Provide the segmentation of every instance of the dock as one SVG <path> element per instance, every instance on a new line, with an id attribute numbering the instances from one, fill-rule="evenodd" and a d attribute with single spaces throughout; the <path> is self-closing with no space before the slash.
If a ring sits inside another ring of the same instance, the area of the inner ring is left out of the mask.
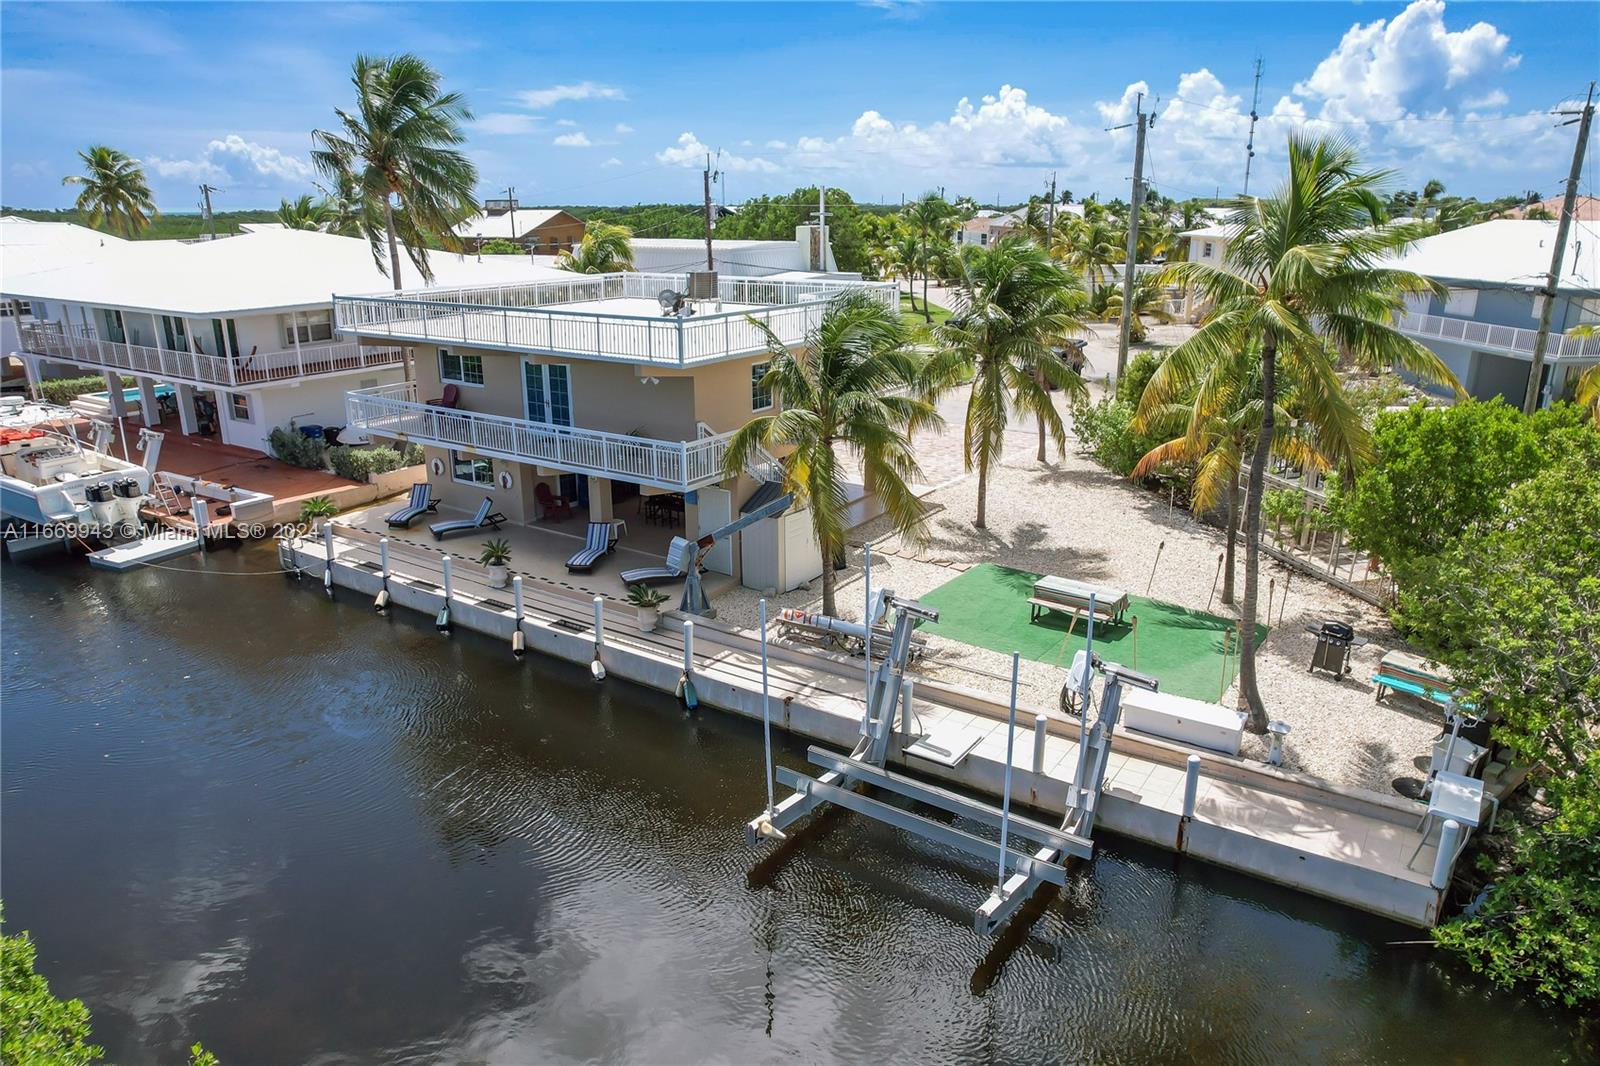
<path id="1" fill-rule="evenodd" d="M 1433 884 L 1438 833 L 1408 862 L 1421 840 L 1422 805 L 1118 729 L 1098 820 L 1107 830 L 1422 929 L 1437 923 L 1448 883 Z M 438 553 L 392 553 L 387 574 L 371 542 L 335 535 L 282 542 L 285 559 L 310 577 L 372 597 L 387 589 L 389 604 L 435 616 L 448 604 L 451 624 L 509 641 L 519 631 L 528 651 L 588 665 L 596 656 L 594 598 L 526 575 L 517 594 L 483 584 L 481 570 L 457 560 L 448 578 Z M 687 664 L 702 704 L 761 721 L 762 699 L 759 635 L 705 619 L 669 613 L 654 631 L 641 633 L 636 609 L 616 599 L 602 599 L 599 656 L 607 676 L 674 693 Z M 971 744 L 967 755 L 951 766 L 907 753 L 917 736 L 896 737 L 888 763 L 904 772 L 998 798 L 1005 774 L 1008 708 L 974 691 L 916 677 L 914 707 L 922 732 Z M 772 723 L 797 736 L 848 750 L 856 741 L 864 709 L 865 669 L 859 659 L 768 642 Z M 1012 795 L 1017 802 L 1060 819 L 1076 768 L 1079 720 L 1054 709 L 1020 707 L 1013 754 Z M 1183 817 L 1186 762 L 1195 753 L 1202 757 L 1194 816 Z M 743 826 L 729 826 L 730 842 L 738 839 Z"/>
<path id="2" fill-rule="evenodd" d="M 199 548 L 199 538 L 195 533 L 163 528 L 136 540 L 91 552 L 87 557 L 92 566 L 115 571 L 122 571 L 191 553 Z"/>

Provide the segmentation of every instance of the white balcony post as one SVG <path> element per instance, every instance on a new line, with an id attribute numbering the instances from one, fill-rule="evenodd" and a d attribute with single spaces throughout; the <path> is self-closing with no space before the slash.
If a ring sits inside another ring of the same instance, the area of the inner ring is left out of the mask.
<path id="1" fill-rule="evenodd" d="M 110 369 L 102 373 L 107 386 L 108 402 L 111 413 L 114 417 L 120 419 L 127 416 L 127 405 L 121 380 L 121 375 Z"/>

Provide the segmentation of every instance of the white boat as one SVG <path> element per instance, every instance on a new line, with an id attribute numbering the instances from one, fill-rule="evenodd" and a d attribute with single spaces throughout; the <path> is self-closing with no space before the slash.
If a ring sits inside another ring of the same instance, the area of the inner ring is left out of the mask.
<path id="1" fill-rule="evenodd" d="M 140 434 L 145 451 L 144 463 L 138 466 L 107 453 L 112 430 L 108 423 L 94 423 L 92 441 L 81 441 L 72 427 L 81 416 L 69 409 L 14 397 L 0 398 L 0 515 L 11 525 L 58 527 L 137 527 L 140 507 L 148 500 L 160 447 L 160 434 Z"/>

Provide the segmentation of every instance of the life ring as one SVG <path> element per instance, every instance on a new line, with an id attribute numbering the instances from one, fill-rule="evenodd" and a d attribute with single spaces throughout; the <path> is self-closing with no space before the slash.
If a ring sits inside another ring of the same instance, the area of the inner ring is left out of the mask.
<path id="1" fill-rule="evenodd" d="M 442 476 L 444 471 L 444 466 L 441 458 L 435 457 L 430 461 L 430 471 L 435 476 Z"/>
<path id="2" fill-rule="evenodd" d="M 510 470 L 502 470 L 498 476 L 498 483 L 503 490 L 510 491 L 513 486 L 513 479 Z"/>

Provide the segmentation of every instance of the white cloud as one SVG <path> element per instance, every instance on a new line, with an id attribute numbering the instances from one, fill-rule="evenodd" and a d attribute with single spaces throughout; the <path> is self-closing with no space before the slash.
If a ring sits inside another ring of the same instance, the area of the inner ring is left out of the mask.
<path id="1" fill-rule="evenodd" d="M 1352 25 L 1338 45 L 1294 91 L 1324 103 L 1319 117 L 1341 120 L 1396 120 L 1412 113 L 1435 111 L 1494 93 L 1491 79 L 1518 66 L 1520 56 L 1508 51 L 1510 39 L 1489 23 L 1477 22 L 1463 30 L 1449 31 L 1444 24 L 1444 0 L 1416 0 L 1392 19 Z"/>
<path id="2" fill-rule="evenodd" d="M 269 146 L 246 140 L 237 134 L 230 134 L 222 139 L 210 141 L 200 155 L 192 159 L 166 159 L 153 155 L 145 158 L 144 163 L 162 177 L 178 177 L 199 180 L 218 180 L 246 186 L 259 186 L 265 178 L 277 181 L 307 181 L 314 175 L 313 169 L 307 161 Z"/>
<path id="3" fill-rule="evenodd" d="M 685 132 L 680 135 L 675 145 L 656 153 L 656 159 L 663 163 L 689 167 L 703 167 L 708 152 L 716 155 L 691 132 Z M 773 162 L 762 157 L 749 157 L 723 152 L 718 158 L 715 165 L 721 169 L 734 172 L 775 173 L 782 169 Z"/>
<path id="4" fill-rule="evenodd" d="M 525 134 L 535 131 L 540 118 L 536 116 L 516 113 L 496 112 L 479 116 L 473 123 L 473 127 L 480 132 L 492 135 L 506 135 Z"/>
<path id="5" fill-rule="evenodd" d="M 604 100 L 627 100 L 626 94 L 620 87 L 587 81 L 571 84 L 560 84 L 541 89 L 520 91 L 516 95 L 523 105 L 534 110 L 544 109 L 565 101 Z"/>
<path id="6" fill-rule="evenodd" d="M 578 124 L 572 119 L 563 118 L 556 120 L 555 125 L 561 127 L 574 127 Z"/>
<path id="7" fill-rule="evenodd" d="M 627 135 L 635 132 L 634 127 L 625 123 L 618 122 L 614 128 L 614 132 L 619 135 Z"/>
<path id="8" fill-rule="evenodd" d="M 552 142 L 553 146 L 573 148 L 583 148 L 592 147 L 593 143 L 582 130 L 573 133 L 558 135 Z"/>
<path id="9" fill-rule="evenodd" d="M 622 159 L 615 157 L 610 157 L 601 164 L 602 167 L 607 168 L 619 167 L 619 166 L 623 165 Z"/>

